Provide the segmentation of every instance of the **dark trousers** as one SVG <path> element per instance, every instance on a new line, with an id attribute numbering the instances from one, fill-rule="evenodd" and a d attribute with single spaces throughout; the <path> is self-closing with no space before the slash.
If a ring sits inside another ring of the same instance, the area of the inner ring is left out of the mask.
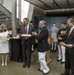
<path id="1" fill-rule="evenodd" d="M 23 60 L 24 64 L 26 64 L 30 65 L 31 61 L 31 45 L 29 41 L 27 40 L 25 40 L 24 44 L 22 46 Z"/>
<path id="2" fill-rule="evenodd" d="M 74 75 L 74 55 L 70 54 L 71 53 L 67 50 L 66 49 L 65 60 L 65 73 L 66 75 L 70 75 L 70 69 L 72 74 L 73 75 Z"/>

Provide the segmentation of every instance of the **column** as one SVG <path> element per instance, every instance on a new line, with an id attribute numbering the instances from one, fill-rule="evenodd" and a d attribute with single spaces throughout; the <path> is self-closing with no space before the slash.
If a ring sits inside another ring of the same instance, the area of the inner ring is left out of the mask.
<path id="1" fill-rule="evenodd" d="M 12 0 L 12 36 L 15 37 L 16 35 L 16 24 L 17 26 L 16 19 L 16 4 L 17 6 L 16 1 L 18 0 Z"/>
<path id="2" fill-rule="evenodd" d="M 21 0 L 19 0 L 19 10 L 18 15 L 19 21 L 19 25 L 21 25 L 21 2 L 22 4 Z"/>

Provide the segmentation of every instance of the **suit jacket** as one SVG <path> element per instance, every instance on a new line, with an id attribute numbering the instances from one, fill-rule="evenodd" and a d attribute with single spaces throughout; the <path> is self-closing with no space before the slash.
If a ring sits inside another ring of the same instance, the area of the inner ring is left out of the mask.
<path id="1" fill-rule="evenodd" d="M 41 30 L 41 31 L 38 36 L 34 37 L 38 40 L 38 52 L 47 52 L 45 51 L 49 50 L 49 45 L 47 40 L 48 38 L 48 31 L 46 27 L 43 27 Z"/>
<path id="2" fill-rule="evenodd" d="M 32 34 L 32 33 L 34 30 L 34 25 L 29 24 L 29 27 L 28 34 Z M 25 29 L 25 25 L 22 25 L 20 29 L 20 34 L 26 34 Z M 30 37 L 28 39 L 29 44 L 31 44 L 33 39 L 34 38 Z M 23 42 L 21 42 L 23 46 L 25 42 L 25 37 L 22 37 L 21 40 Z"/>
<path id="3" fill-rule="evenodd" d="M 66 49 L 66 53 L 67 52 L 70 54 L 74 55 L 74 28 L 69 36 L 68 36 L 66 41 L 64 42 L 67 44 L 73 44 L 73 47 L 71 48 L 67 47 Z"/>

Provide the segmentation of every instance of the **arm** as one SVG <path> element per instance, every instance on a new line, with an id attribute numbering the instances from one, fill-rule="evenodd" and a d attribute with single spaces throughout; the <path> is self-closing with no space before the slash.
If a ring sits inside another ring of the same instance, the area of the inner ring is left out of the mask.
<path id="1" fill-rule="evenodd" d="M 48 31 L 46 30 L 42 30 L 39 35 L 36 35 L 35 37 L 38 41 L 42 41 L 43 40 L 47 37 Z"/>
<path id="2" fill-rule="evenodd" d="M 62 40 L 61 36 L 60 35 L 60 31 L 62 30 L 59 30 L 57 34 L 57 36 L 58 40 Z"/>

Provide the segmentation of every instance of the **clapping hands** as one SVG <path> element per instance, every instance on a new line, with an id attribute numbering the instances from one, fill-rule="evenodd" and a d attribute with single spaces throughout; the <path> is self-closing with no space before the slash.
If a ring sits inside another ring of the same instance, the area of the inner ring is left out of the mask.
<path id="1" fill-rule="evenodd" d="M 32 35 L 37 36 L 35 35 L 39 35 L 35 32 L 32 32 Z"/>

